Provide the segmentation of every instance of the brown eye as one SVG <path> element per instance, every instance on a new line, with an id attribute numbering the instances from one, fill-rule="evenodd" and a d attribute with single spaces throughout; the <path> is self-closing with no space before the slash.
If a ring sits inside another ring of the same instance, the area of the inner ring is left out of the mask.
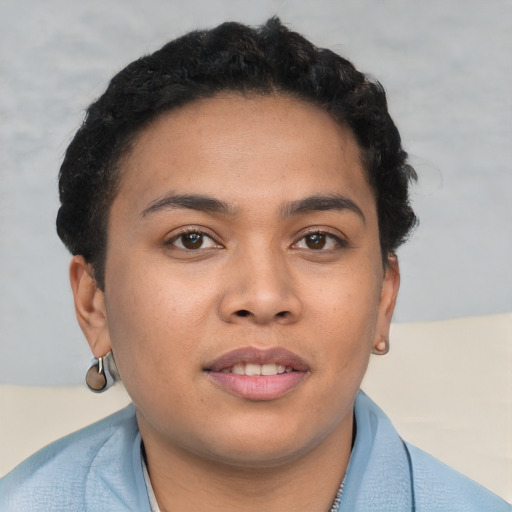
<path id="1" fill-rule="evenodd" d="M 322 233 L 315 233 L 305 236 L 304 238 L 306 246 L 310 249 L 323 249 L 326 244 L 326 234 Z"/>
<path id="2" fill-rule="evenodd" d="M 193 250 L 208 249 L 220 247 L 211 237 L 204 233 L 199 231 L 188 231 L 180 234 L 171 239 L 166 245 L 174 246 L 181 249 L 188 250 Z"/>
<path id="3" fill-rule="evenodd" d="M 196 233 L 187 233 L 183 234 L 180 238 L 182 246 L 187 249 L 198 249 L 202 246 L 203 242 L 203 235 L 200 233 Z"/>
<path id="4" fill-rule="evenodd" d="M 305 235 L 293 246 L 298 249 L 306 249 L 316 251 L 330 251 L 343 248 L 347 246 L 346 241 L 330 233 L 320 231 L 316 232 L 311 232 Z"/>

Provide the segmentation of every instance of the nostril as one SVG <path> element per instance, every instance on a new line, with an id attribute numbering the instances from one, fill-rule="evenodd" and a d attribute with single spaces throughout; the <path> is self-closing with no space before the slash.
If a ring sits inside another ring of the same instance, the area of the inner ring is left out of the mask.
<path id="1" fill-rule="evenodd" d="M 276 317 L 282 317 L 282 318 L 287 316 L 289 312 L 287 311 L 282 311 L 278 313 L 277 312 Z"/>
<path id="2" fill-rule="evenodd" d="M 250 312 L 247 310 L 238 310 L 236 313 L 237 316 L 242 317 L 246 317 L 250 315 Z"/>

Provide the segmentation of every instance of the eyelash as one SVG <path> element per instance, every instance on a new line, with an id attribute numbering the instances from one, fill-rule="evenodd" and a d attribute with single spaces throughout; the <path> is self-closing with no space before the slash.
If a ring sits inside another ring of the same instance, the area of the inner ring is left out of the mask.
<path id="1" fill-rule="evenodd" d="M 307 238 L 317 236 L 323 237 L 323 243 L 328 244 L 330 240 L 332 244 L 333 242 L 335 247 L 330 247 L 324 250 L 324 246 L 319 248 L 305 247 L 297 247 L 297 249 L 302 250 L 306 250 L 316 252 L 325 252 L 332 251 L 337 249 L 344 248 L 348 246 L 347 240 L 330 232 L 320 229 L 316 229 L 305 233 L 292 245 L 298 246 L 301 241 L 307 244 Z"/>
<path id="2" fill-rule="evenodd" d="M 317 229 L 304 233 L 292 246 L 292 248 L 316 252 L 325 252 L 332 251 L 338 248 L 342 248 L 347 247 L 348 243 L 345 239 L 323 230 Z M 168 240 L 163 244 L 166 246 L 172 246 L 182 250 L 194 252 L 198 250 L 203 250 L 215 248 L 222 248 L 222 245 L 217 242 L 211 235 L 199 229 L 185 229 Z M 189 235 L 198 235 L 199 239 L 198 241 L 200 245 L 196 247 L 185 247 L 183 243 L 183 237 Z M 319 237 L 320 247 L 301 247 L 298 245 L 302 242 L 307 245 L 308 243 L 308 237 L 315 237 Z M 210 240 L 212 245 L 209 247 L 204 247 L 203 245 L 205 238 Z M 325 249 L 325 245 L 329 245 L 329 242 L 336 246 Z M 175 243 L 181 240 L 181 246 Z"/>
<path id="3" fill-rule="evenodd" d="M 201 249 L 207 249 L 211 248 L 222 247 L 211 235 L 199 229 L 185 229 L 164 242 L 164 246 L 171 246 L 187 251 L 195 251 Z M 200 238 L 201 246 L 192 248 L 176 245 L 176 242 L 181 239 L 183 246 L 183 237 L 188 235 L 198 235 Z M 209 239 L 212 243 L 212 247 L 203 247 L 203 242 L 205 238 Z"/>

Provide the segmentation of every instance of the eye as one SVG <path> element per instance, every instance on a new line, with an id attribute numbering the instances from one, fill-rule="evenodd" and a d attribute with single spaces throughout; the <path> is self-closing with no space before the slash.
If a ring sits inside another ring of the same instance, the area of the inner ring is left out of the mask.
<path id="1" fill-rule="evenodd" d="M 332 234 L 318 231 L 309 233 L 302 237 L 295 245 L 296 248 L 301 249 L 307 249 L 320 251 L 321 250 L 331 250 L 346 246 L 345 241 Z"/>
<path id="2" fill-rule="evenodd" d="M 220 247 L 211 237 L 204 233 L 199 231 L 187 231 L 176 236 L 170 239 L 166 244 L 186 250 L 191 250 L 206 249 Z"/>

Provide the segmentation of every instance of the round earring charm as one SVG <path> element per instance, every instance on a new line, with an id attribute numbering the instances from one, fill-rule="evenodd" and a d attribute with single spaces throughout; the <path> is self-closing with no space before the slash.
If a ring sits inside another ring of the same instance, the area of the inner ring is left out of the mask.
<path id="1" fill-rule="evenodd" d="M 86 374 L 86 383 L 90 390 L 96 392 L 100 392 L 105 388 L 107 381 L 103 369 L 103 364 L 101 356 L 96 364 L 92 364 Z"/>
<path id="2" fill-rule="evenodd" d="M 105 391 L 113 385 L 119 378 L 119 376 L 112 352 L 110 350 L 105 356 L 94 359 L 92 364 L 88 371 L 87 371 L 85 380 L 88 387 L 91 391 L 98 393 Z"/>

